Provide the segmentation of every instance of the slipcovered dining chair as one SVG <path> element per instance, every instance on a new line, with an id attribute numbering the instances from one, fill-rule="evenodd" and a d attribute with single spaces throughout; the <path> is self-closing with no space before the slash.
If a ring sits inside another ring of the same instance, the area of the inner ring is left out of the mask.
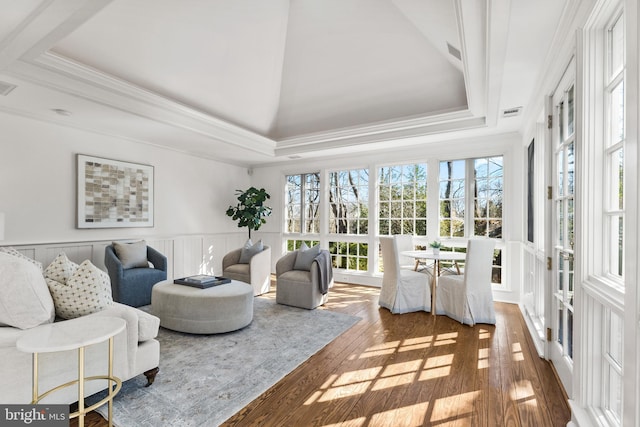
<path id="1" fill-rule="evenodd" d="M 135 307 L 145 306 L 151 304 L 151 295 L 152 287 L 157 283 L 167 279 L 167 257 L 151 247 L 144 241 L 126 243 L 114 242 L 105 248 L 105 265 L 111 281 L 112 295 L 114 301 Z M 153 267 L 149 266 L 150 261 Z"/>
<path id="2" fill-rule="evenodd" d="M 416 262 L 417 262 L 414 258 L 403 255 L 402 254 L 403 251 L 411 251 L 415 250 L 415 246 L 413 242 L 413 235 L 395 235 L 396 242 L 397 246 L 400 268 L 405 269 L 412 270 L 416 270 Z"/>
<path id="3" fill-rule="evenodd" d="M 223 276 L 235 280 L 241 281 L 252 285 L 254 297 L 269 292 L 271 279 L 271 250 L 269 246 L 262 246 L 261 250 L 252 252 L 253 248 L 261 242 L 258 242 L 247 249 L 247 246 L 233 250 L 226 254 L 222 259 Z"/>
<path id="4" fill-rule="evenodd" d="M 493 254 L 495 242 L 489 239 L 476 238 L 468 240 L 464 272 L 460 275 L 448 275 L 440 277 L 437 282 L 436 301 L 436 314 L 443 314 L 462 323 L 472 326 L 477 323 L 495 324 L 496 320 L 494 306 L 491 281 Z"/>
<path id="5" fill-rule="evenodd" d="M 398 314 L 417 311 L 431 311 L 431 292 L 429 286 L 428 276 L 424 274 L 411 270 L 401 268 L 399 259 L 398 244 L 398 236 L 381 236 L 380 241 L 384 270 L 382 287 L 380 293 L 379 302 L 379 306 L 386 308 L 392 312 L 390 313 Z"/>

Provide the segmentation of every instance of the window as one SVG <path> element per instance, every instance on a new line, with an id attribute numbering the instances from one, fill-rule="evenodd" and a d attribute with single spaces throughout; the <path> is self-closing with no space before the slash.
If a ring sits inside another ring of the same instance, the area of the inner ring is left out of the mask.
<path id="1" fill-rule="evenodd" d="M 291 175 L 286 177 L 285 218 L 285 233 L 319 233 L 320 180 L 320 173 L 309 173 L 311 174 Z"/>
<path id="2" fill-rule="evenodd" d="M 440 163 L 440 229 L 439 236 L 445 238 L 460 237 L 464 237 L 465 233 L 465 170 L 466 160 L 456 160 L 454 161 L 445 161 Z"/>
<path id="3" fill-rule="evenodd" d="M 329 174 L 329 233 L 333 234 L 363 236 L 367 236 L 369 232 L 369 169 L 354 169 L 331 172 Z M 334 268 L 368 272 L 368 243 L 360 238 L 354 240 L 330 240 L 329 245 L 329 250 Z"/>
<path id="4" fill-rule="evenodd" d="M 302 245 L 302 243 L 306 243 L 304 244 L 309 248 L 313 247 L 319 243 L 319 241 L 315 240 L 306 240 L 292 239 L 288 239 L 286 242 L 287 251 L 290 252 L 299 249 Z"/>
<path id="5" fill-rule="evenodd" d="M 607 314 L 605 318 L 606 326 L 605 325 L 606 339 L 603 362 L 604 366 L 603 372 L 605 379 L 604 383 L 605 389 L 603 393 L 604 399 L 604 408 L 608 417 L 612 419 L 616 425 L 621 425 L 622 409 L 622 393 L 623 339 L 622 335 L 623 327 L 623 319 L 610 310 L 607 310 Z"/>
<path id="6" fill-rule="evenodd" d="M 624 150 L 625 138 L 624 72 L 625 68 L 624 55 L 624 32 L 622 15 L 618 15 L 606 33 L 606 68 L 604 87 L 605 110 L 604 115 L 606 125 L 604 155 L 605 186 L 604 197 L 604 239 L 606 251 L 608 255 L 605 267 L 605 272 L 612 276 L 618 284 L 623 285 L 624 233 Z"/>
<path id="7" fill-rule="evenodd" d="M 341 269 L 360 271 L 364 272 L 368 271 L 368 244 L 361 242 L 347 242 L 331 241 L 329 244 L 329 249 L 332 259 L 333 267 Z"/>
<path id="8" fill-rule="evenodd" d="M 420 164 L 412 164 L 380 167 L 378 175 L 379 229 L 379 235 L 412 234 L 425 237 L 427 233 L 427 167 L 425 163 Z"/>
<path id="9" fill-rule="evenodd" d="M 364 235 L 368 234 L 368 224 L 369 210 L 368 206 L 369 198 L 369 176 L 368 169 L 359 169 L 334 172 L 329 173 L 330 190 L 329 193 L 329 204 L 330 208 L 329 225 L 329 233 Z"/>
<path id="10" fill-rule="evenodd" d="M 502 238 L 502 210 L 503 188 L 503 176 L 502 157 L 491 157 L 493 158 L 474 159 L 474 178 L 475 182 L 474 203 L 474 235 L 496 238 Z"/>
<path id="11" fill-rule="evenodd" d="M 440 162 L 439 185 L 440 216 L 439 221 L 439 236 L 443 239 L 470 236 L 484 236 L 498 239 L 502 239 L 503 173 L 503 156 L 494 157 L 444 161 Z M 472 200 L 472 206 L 468 205 L 467 200 Z M 465 224 L 472 224 L 468 228 Z"/>

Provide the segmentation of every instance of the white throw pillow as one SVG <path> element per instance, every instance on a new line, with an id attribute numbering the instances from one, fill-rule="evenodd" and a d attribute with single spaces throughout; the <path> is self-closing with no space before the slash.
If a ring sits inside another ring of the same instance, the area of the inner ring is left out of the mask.
<path id="1" fill-rule="evenodd" d="M 51 323 L 54 319 L 54 305 L 43 276 L 41 270 L 33 263 L 15 256 L 0 252 L 0 324 L 11 326 L 21 329 L 26 329 L 47 323 Z"/>
<path id="2" fill-rule="evenodd" d="M 240 264 L 248 264 L 253 256 L 263 251 L 264 249 L 262 240 L 260 240 L 253 245 L 250 244 L 252 240 L 248 240 L 247 243 L 249 247 L 246 246 L 242 248 L 240 258 L 238 262 Z"/>
<path id="3" fill-rule="evenodd" d="M 145 268 L 149 267 L 147 256 L 147 246 L 146 241 L 142 240 L 141 241 L 129 243 L 112 242 L 116 255 L 122 264 L 124 269 L 136 268 L 140 267 Z"/>
<path id="4" fill-rule="evenodd" d="M 66 284 L 69 278 L 75 273 L 79 266 L 75 263 L 69 260 L 65 253 L 61 252 L 49 265 L 44 272 L 45 277 L 47 281 L 52 280 L 62 284 Z"/>
<path id="5" fill-rule="evenodd" d="M 89 260 L 85 260 L 77 269 L 65 284 L 52 280 L 47 281 L 55 306 L 56 315 L 64 319 L 70 319 L 79 317 L 103 310 L 109 306 L 113 305 L 110 282 L 108 274 L 94 266 Z"/>
<path id="6" fill-rule="evenodd" d="M 320 253 L 320 248 L 319 244 L 312 247 L 313 248 L 304 249 L 308 247 L 303 242 L 303 246 L 299 247 L 294 266 L 294 270 L 311 271 L 311 266 L 314 260 Z"/>
<path id="7" fill-rule="evenodd" d="M 18 251 L 12 247 L 0 247 L 0 253 L 5 253 L 14 256 L 32 263 L 36 266 L 37 266 L 42 273 L 43 269 L 42 263 L 39 262 L 30 258 Z"/>

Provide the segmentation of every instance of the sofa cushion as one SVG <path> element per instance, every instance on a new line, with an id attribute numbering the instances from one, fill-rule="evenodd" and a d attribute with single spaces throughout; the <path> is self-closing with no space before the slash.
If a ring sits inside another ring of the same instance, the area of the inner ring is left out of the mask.
<path id="1" fill-rule="evenodd" d="M 26 256 L 12 247 L 0 247 L 0 253 L 5 253 L 22 259 L 32 263 L 37 267 L 38 267 L 41 272 L 43 271 L 43 267 L 41 263 Z"/>
<path id="2" fill-rule="evenodd" d="M 78 268 L 78 264 L 70 261 L 64 252 L 61 252 L 47 267 L 44 272 L 45 278 L 48 280 L 52 280 L 62 284 L 66 284 L 69 278 L 75 273 Z"/>
<path id="3" fill-rule="evenodd" d="M 314 260 L 320 253 L 320 248 L 319 244 L 307 249 L 305 244 L 298 249 L 295 263 L 293 268 L 296 270 L 311 271 L 311 266 Z"/>
<path id="4" fill-rule="evenodd" d="M 238 262 L 241 264 L 248 264 L 253 256 L 263 251 L 264 249 L 262 239 L 252 245 L 250 238 L 241 251 L 240 258 Z"/>
<path id="5" fill-rule="evenodd" d="M 53 280 L 47 280 L 47 284 L 52 295 L 55 306 L 56 315 L 64 319 L 70 319 L 79 317 L 100 311 L 113 304 L 111 293 L 110 280 L 108 274 L 94 266 L 88 259 L 82 263 L 68 280 L 64 284 Z"/>
<path id="6" fill-rule="evenodd" d="M 146 241 L 142 240 L 141 241 L 129 243 L 112 242 L 116 255 L 122 264 L 124 269 L 137 268 L 146 268 L 150 266 L 147 257 L 147 246 Z"/>
<path id="7" fill-rule="evenodd" d="M 0 253 L 0 324 L 11 326 L 21 329 L 26 329 L 47 323 L 51 323 L 54 319 L 54 305 L 41 270 L 33 263 L 21 258 L 5 253 Z"/>

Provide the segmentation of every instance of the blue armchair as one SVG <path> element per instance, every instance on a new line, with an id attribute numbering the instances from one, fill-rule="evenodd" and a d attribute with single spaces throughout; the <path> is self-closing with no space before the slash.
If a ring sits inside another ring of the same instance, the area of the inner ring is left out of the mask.
<path id="1" fill-rule="evenodd" d="M 151 247 L 147 246 L 147 259 L 153 264 L 154 268 L 144 268 L 140 267 L 132 268 L 125 268 L 116 253 L 112 244 L 105 248 L 105 263 L 111 282 L 112 294 L 114 301 L 135 307 L 147 305 L 151 303 L 151 295 L 152 287 L 157 283 L 167 279 L 167 258 L 159 252 Z"/>

